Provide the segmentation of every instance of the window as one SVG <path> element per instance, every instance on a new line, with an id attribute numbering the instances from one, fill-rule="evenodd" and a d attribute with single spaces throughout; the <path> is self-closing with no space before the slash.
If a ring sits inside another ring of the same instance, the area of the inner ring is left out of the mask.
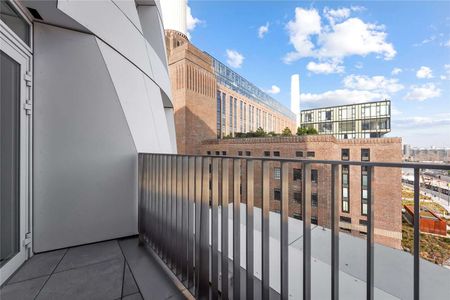
<path id="1" fill-rule="evenodd" d="M 274 151 L 273 154 L 275 157 L 279 157 L 280 156 L 280 152 L 278 151 Z"/>
<path id="2" fill-rule="evenodd" d="M 281 176 L 281 169 L 279 168 L 274 168 L 274 179 L 276 180 L 280 180 Z"/>
<path id="3" fill-rule="evenodd" d="M 264 156 L 268 157 L 269 155 L 270 157 L 270 151 L 264 151 Z"/>
<path id="4" fill-rule="evenodd" d="M 211 155 L 211 151 L 207 151 L 207 155 Z"/>
<path id="5" fill-rule="evenodd" d="M 298 169 L 294 168 L 293 171 L 293 179 L 294 181 L 301 180 L 302 178 L 302 174 L 301 169 Z"/>
<path id="6" fill-rule="evenodd" d="M 318 182 L 318 170 L 314 169 L 312 169 L 311 172 L 311 182 L 316 183 Z"/>
<path id="7" fill-rule="evenodd" d="M 359 220 L 359 224 L 363 226 L 367 226 L 368 223 L 367 220 L 361 219 Z"/>
<path id="8" fill-rule="evenodd" d="M 340 216 L 340 222 L 349 223 L 351 223 L 351 219 L 350 217 Z"/>
<path id="9" fill-rule="evenodd" d="M 361 179 L 361 214 L 363 215 L 367 215 L 367 211 L 368 199 L 369 195 L 368 194 L 368 176 L 367 171 L 368 171 L 367 167 L 364 166 L 360 169 L 362 170 Z"/>
<path id="10" fill-rule="evenodd" d="M 246 151 L 246 156 L 251 156 L 251 152 L 250 151 Z"/>
<path id="11" fill-rule="evenodd" d="M 312 193 L 311 196 L 311 206 L 313 207 L 317 207 L 318 205 L 318 197 L 317 193 Z"/>
<path id="12" fill-rule="evenodd" d="M 361 149 L 361 161 L 370 161 L 370 149 Z"/>
<path id="13" fill-rule="evenodd" d="M 318 220 L 317 216 L 312 216 L 311 219 L 311 224 L 318 225 Z"/>
<path id="14" fill-rule="evenodd" d="M 220 151 L 215 151 L 215 155 L 220 155 Z"/>
<path id="15" fill-rule="evenodd" d="M 222 155 L 226 156 L 227 154 L 227 152 L 226 151 L 222 151 Z"/>
<path id="16" fill-rule="evenodd" d="M 348 161 L 350 157 L 349 150 L 350 149 L 342 149 L 341 152 L 341 159 L 344 160 Z"/>
<path id="17" fill-rule="evenodd" d="M 238 151 L 238 156 L 242 156 L 243 155 L 243 151 Z"/>
<path id="18" fill-rule="evenodd" d="M 281 199 L 281 190 L 279 189 L 274 189 L 274 200 L 276 200 L 280 201 Z"/>
<path id="19" fill-rule="evenodd" d="M 341 206 L 342 212 L 346 212 L 348 213 L 350 211 L 349 206 L 349 166 L 347 165 L 343 165 L 342 168 L 342 208 Z"/>
<path id="20" fill-rule="evenodd" d="M 303 157 L 303 152 L 301 151 L 296 151 L 296 157 Z"/>
<path id="21" fill-rule="evenodd" d="M 298 202 L 296 203 L 301 204 L 301 193 L 299 192 L 294 192 L 293 197 L 295 202 Z"/>
<path id="22" fill-rule="evenodd" d="M 293 216 L 293 218 L 300 220 L 301 220 L 301 213 L 294 213 Z"/>
<path id="23" fill-rule="evenodd" d="M 313 151 L 307 151 L 307 157 L 315 157 L 315 152 Z"/>
<path id="24" fill-rule="evenodd" d="M 16 35 L 28 45 L 30 45 L 30 26 L 15 8 L 11 4 L 6 1 L 0 1 L 0 18 Z"/>

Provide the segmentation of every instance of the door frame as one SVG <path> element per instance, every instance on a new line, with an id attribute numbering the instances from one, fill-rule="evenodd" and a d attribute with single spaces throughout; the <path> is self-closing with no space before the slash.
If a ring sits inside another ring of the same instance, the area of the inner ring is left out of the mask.
<path id="1" fill-rule="evenodd" d="M 24 11 L 16 2 L 8 1 L 22 16 L 25 21 L 30 25 L 30 46 L 26 45 L 5 23 L 0 20 L 0 49 L 14 60 L 20 65 L 20 124 L 19 128 L 20 132 L 19 143 L 20 154 L 19 159 L 19 198 L 20 222 L 19 252 L 0 268 L 0 286 L 32 255 L 31 233 L 32 229 L 32 154 L 32 126 L 33 122 L 32 117 L 33 92 L 32 87 L 33 62 L 32 45 L 33 30 L 32 23 Z"/>

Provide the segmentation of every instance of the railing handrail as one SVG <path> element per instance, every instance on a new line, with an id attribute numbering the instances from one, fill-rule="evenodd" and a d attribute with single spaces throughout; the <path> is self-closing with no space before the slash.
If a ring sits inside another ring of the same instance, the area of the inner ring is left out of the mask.
<path id="1" fill-rule="evenodd" d="M 253 156 L 238 156 L 216 155 L 203 155 L 181 154 L 159 153 L 140 152 L 139 155 L 162 155 L 180 157 L 193 157 L 212 158 L 235 159 L 247 160 L 270 161 L 288 162 L 297 163 L 304 163 L 336 165 L 346 165 L 367 166 L 392 168 L 429 169 L 450 170 L 450 164 L 426 163 L 400 162 L 386 162 L 343 160 L 322 160 L 303 158 L 288 158 L 268 156 L 261 157 Z"/>

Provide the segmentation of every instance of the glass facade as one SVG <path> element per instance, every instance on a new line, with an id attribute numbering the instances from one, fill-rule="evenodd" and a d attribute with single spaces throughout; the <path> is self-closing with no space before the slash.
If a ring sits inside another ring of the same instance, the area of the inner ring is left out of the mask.
<path id="1" fill-rule="evenodd" d="M 391 102 L 388 100 L 374 102 L 348 105 L 305 110 L 301 111 L 301 123 L 303 128 L 308 128 L 312 127 L 316 129 L 319 134 L 329 134 L 341 139 L 364 138 L 373 138 L 380 137 L 391 131 Z"/>

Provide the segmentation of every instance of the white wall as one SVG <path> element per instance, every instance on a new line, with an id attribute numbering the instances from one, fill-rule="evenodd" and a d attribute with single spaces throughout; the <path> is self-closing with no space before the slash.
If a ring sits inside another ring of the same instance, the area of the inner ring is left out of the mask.
<path id="1" fill-rule="evenodd" d="M 142 152 L 175 153 L 176 145 L 169 79 L 166 63 L 155 50 L 161 51 L 160 45 L 154 49 L 155 37 L 162 36 L 160 22 L 149 21 L 145 16 L 139 16 L 134 1 L 59 1 L 57 5 L 38 6 L 44 16 L 58 16 L 52 24 L 34 23 L 34 177 L 34 210 L 33 251 L 38 252 L 137 234 L 137 153 Z M 152 41 L 147 41 L 142 32 L 156 29 Z M 75 31 L 66 25 L 76 22 Z M 86 33 L 78 32 L 78 27 L 84 28 Z M 69 21 L 63 19 L 64 13 Z M 142 29 L 142 20 L 146 27 Z"/>

